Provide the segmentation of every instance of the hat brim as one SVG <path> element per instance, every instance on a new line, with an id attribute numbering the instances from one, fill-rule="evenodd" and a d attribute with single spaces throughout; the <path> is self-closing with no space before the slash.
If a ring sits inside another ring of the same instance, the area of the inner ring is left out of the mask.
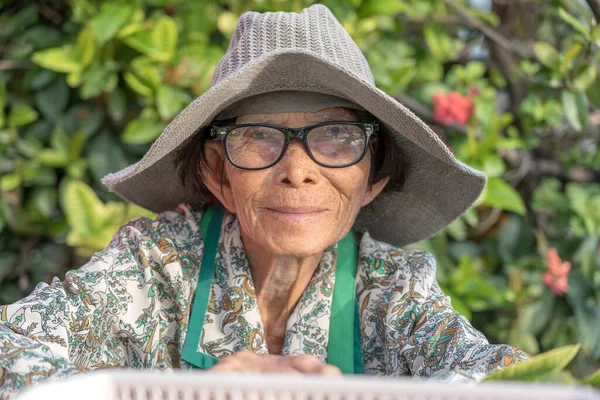
<path id="1" fill-rule="evenodd" d="M 433 131 L 407 108 L 370 83 L 308 51 L 292 49 L 271 53 L 238 71 L 200 96 L 177 115 L 138 163 L 104 177 L 102 181 L 110 190 L 127 200 L 155 212 L 174 209 L 180 203 L 198 204 L 198 195 L 191 188 L 182 186 L 175 167 L 176 150 L 202 127 L 208 125 L 219 112 L 240 99 L 259 94 L 284 90 L 312 91 L 336 96 L 351 100 L 373 114 L 383 125 L 385 131 L 393 135 L 396 145 L 401 148 L 407 164 L 405 184 L 401 192 L 385 192 L 376 198 L 371 206 L 363 207 L 355 223 L 356 229 L 368 229 L 373 237 L 400 246 L 416 242 L 435 234 L 461 215 L 473 204 L 483 190 L 486 180 L 485 174 L 459 162 Z"/>

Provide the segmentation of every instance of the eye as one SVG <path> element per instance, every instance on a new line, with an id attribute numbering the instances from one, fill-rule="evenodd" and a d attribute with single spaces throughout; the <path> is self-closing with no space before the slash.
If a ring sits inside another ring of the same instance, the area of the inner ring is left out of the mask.
<path id="1" fill-rule="evenodd" d="M 254 139 L 263 139 L 268 138 L 273 135 L 272 134 L 261 127 L 260 127 L 252 129 L 249 133 L 249 136 Z"/>

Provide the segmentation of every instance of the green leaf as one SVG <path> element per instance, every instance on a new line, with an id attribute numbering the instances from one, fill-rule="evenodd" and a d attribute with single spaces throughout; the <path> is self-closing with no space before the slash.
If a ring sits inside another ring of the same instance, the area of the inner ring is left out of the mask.
<path id="1" fill-rule="evenodd" d="M 360 18 L 364 18 L 376 15 L 395 15 L 402 12 L 406 11 L 410 6 L 406 4 L 401 0 L 364 0 L 360 6 L 357 12 Z"/>
<path id="2" fill-rule="evenodd" d="M 178 39 L 178 32 L 176 24 L 173 18 L 165 15 L 156 22 L 152 29 L 151 36 L 154 48 L 158 50 L 158 54 L 154 56 L 157 60 L 166 62 L 172 59 L 176 50 Z"/>
<path id="3" fill-rule="evenodd" d="M 123 90 L 119 88 L 109 93 L 107 105 L 107 110 L 109 115 L 112 120 L 118 122 L 122 121 L 126 111 L 126 101 L 125 94 Z"/>
<path id="4" fill-rule="evenodd" d="M 32 91 L 38 91 L 42 89 L 52 82 L 57 76 L 57 73 L 53 71 L 39 67 L 31 69 L 27 71 L 23 79 L 23 85 L 25 89 Z"/>
<path id="5" fill-rule="evenodd" d="M 580 132 L 586 127 L 588 116 L 588 105 L 584 94 L 576 91 L 564 90 L 561 95 L 562 103 L 565 114 L 570 124 L 576 131 Z"/>
<path id="6" fill-rule="evenodd" d="M 484 63 L 477 61 L 470 61 L 465 67 L 465 73 L 467 77 L 468 82 L 473 82 L 483 77 L 486 71 L 486 67 Z"/>
<path id="7" fill-rule="evenodd" d="M 24 183 L 33 186 L 54 186 L 56 183 L 56 178 L 55 169 L 50 167 L 42 166 L 37 157 L 37 153 L 35 157 L 23 163 L 22 174 L 22 179 Z"/>
<path id="8" fill-rule="evenodd" d="M 598 76 L 593 84 L 587 89 L 586 94 L 589 100 L 596 108 L 600 108 L 600 90 L 597 89 L 600 88 L 600 76 Z"/>
<path id="9" fill-rule="evenodd" d="M 152 97 L 153 93 L 153 89 L 145 83 L 134 74 L 130 72 L 126 71 L 123 75 L 124 80 L 131 89 L 137 93 L 145 97 Z"/>
<path id="10" fill-rule="evenodd" d="M 548 67 L 552 69 L 558 69 L 560 63 L 560 59 L 559 54 L 553 46 L 548 43 L 544 42 L 536 42 L 533 47 L 535 55 L 539 59 L 541 63 Z"/>
<path id="11" fill-rule="evenodd" d="M 38 119 L 38 115 L 37 111 L 28 105 L 24 103 L 17 103 L 11 110 L 8 117 L 8 125 L 12 127 L 17 127 L 29 124 L 37 120 Z"/>
<path id="12" fill-rule="evenodd" d="M 72 136 L 80 132 L 83 132 L 87 138 L 93 136 L 102 126 L 105 122 L 105 114 L 102 108 L 92 105 L 79 104 L 69 109 L 65 114 L 62 123 L 68 133 Z"/>
<path id="13" fill-rule="evenodd" d="M 146 85 L 150 87 L 153 91 L 158 89 L 162 84 L 162 75 L 158 65 L 156 61 L 149 57 L 143 56 L 139 56 L 132 60 L 130 64 L 133 71 L 140 80 Z"/>
<path id="14" fill-rule="evenodd" d="M 521 322 L 520 327 L 523 331 L 538 335 L 547 327 L 549 322 L 552 317 L 553 313 L 554 297 L 547 292 L 541 298 L 532 302 L 525 304 L 521 307 L 521 312 L 519 318 Z"/>
<path id="15" fill-rule="evenodd" d="M 67 153 L 59 150 L 53 149 L 44 149 L 37 154 L 37 160 L 43 165 L 54 168 L 63 168 L 68 165 L 70 160 Z"/>
<path id="16" fill-rule="evenodd" d="M 501 157 L 496 154 L 485 154 L 483 160 L 483 164 L 482 168 L 485 173 L 490 177 L 500 177 L 504 174 L 506 170 L 506 166 L 504 162 Z"/>
<path id="17" fill-rule="evenodd" d="M 100 63 L 95 63 L 86 70 L 82 77 L 83 83 L 80 89 L 80 94 L 83 99 L 88 99 L 105 92 L 110 92 L 114 90 L 118 83 L 118 78 L 116 74 L 105 66 Z"/>
<path id="18" fill-rule="evenodd" d="M 183 108 L 182 95 L 179 90 L 170 86 L 164 85 L 158 90 L 156 99 L 157 105 L 157 109 L 161 119 L 165 120 L 169 120 L 172 118 Z"/>
<path id="19" fill-rule="evenodd" d="M 592 31 L 591 36 L 591 40 L 598 46 L 600 46 L 600 25 L 597 25 Z"/>
<path id="20" fill-rule="evenodd" d="M 508 211 L 512 211 L 522 215 L 525 215 L 525 207 L 522 199 L 518 192 L 511 186 L 500 178 L 490 178 L 485 188 L 483 196 L 484 196 L 483 204 L 494 207 L 498 207 Z"/>
<path id="21" fill-rule="evenodd" d="M 123 39 L 124 43 L 138 51 L 150 57 L 155 61 L 166 62 L 170 61 L 174 56 L 178 40 L 178 31 L 175 21 L 170 17 L 164 16 L 153 24 L 152 29 L 137 32 Z"/>
<path id="22" fill-rule="evenodd" d="M 158 137 L 164 128 L 164 124 L 160 122 L 155 113 L 151 112 L 143 113 L 143 115 L 132 121 L 127 125 L 122 136 L 122 140 L 126 143 L 131 144 L 143 144 L 151 142 Z"/>
<path id="23" fill-rule="evenodd" d="M 90 64 L 94 57 L 96 50 L 96 44 L 94 40 L 93 32 L 89 29 L 82 29 L 79 34 L 77 38 L 76 45 L 76 51 L 81 64 L 84 67 Z"/>
<path id="24" fill-rule="evenodd" d="M 533 357 L 529 360 L 515 365 L 509 368 L 493 373 L 484 379 L 486 381 L 505 380 L 518 381 L 534 381 L 542 377 L 562 371 L 572 360 L 580 349 L 580 345 L 569 345 L 543 353 Z"/>
<path id="25" fill-rule="evenodd" d="M 38 187 L 33 190 L 33 201 L 37 210 L 41 213 L 40 214 L 47 218 L 51 218 L 56 212 L 57 208 L 57 192 L 56 188 L 52 187 Z"/>
<path id="26" fill-rule="evenodd" d="M 579 43 L 574 43 L 565 53 L 561 63 L 561 72 L 566 73 L 566 71 L 570 69 L 571 65 L 571 63 L 580 53 L 583 48 L 583 46 Z"/>
<path id="27" fill-rule="evenodd" d="M 21 178 L 19 174 L 13 173 L 3 174 L 0 178 L 0 192 L 7 192 L 17 188 L 21 185 Z"/>
<path id="28" fill-rule="evenodd" d="M 94 34 L 97 42 L 102 45 L 115 37 L 120 28 L 127 23 L 134 10 L 134 6 L 125 2 L 103 2 L 100 11 L 90 22 L 89 25 Z"/>
<path id="29" fill-rule="evenodd" d="M 74 73 L 82 71 L 83 66 L 80 61 L 76 50 L 71 45 L 66 45 L 66 46 L 39 51 L 33 54 L 32 61 L 44 68 L 58 72 L 69 73 Z"/>
<path id="30" fill-rule="evenodd" d="M 507 342 L 512 346 L 520 349 L 524 351 L 529 354 L 535 354 L 539 352 L 539 344 L 536 338 L 533 334 L 524 331 L 519 328 L 521 327 L 515 327 L 510 330 L 509 338 Z"/>
<path id="31" fill-rule="evenodd" d="M 151 35 L 149 30 L 137 32 L 123 39 L 123 42 L 127 45 L 143 54 L 153 57 L 157 52 L 153 45 Z"/>
<path id="32" fill-rule="evenodd" d="M 65 213 L 71 230 L 67 238 L 67 244 L 74 246 L 84 243 L 92 236 L 101 232 L 103 227 L 107 225 L 106 216 L 106 211 L 104 205 L 90 187 L 83 182 L 76 180 L 71 180 L 65 189 L 63 203 L 65 207 Z"/>
<path id="33" fill-rule="evenodd" d="M 583 70 L 573 79 L 573 88 L 577 91 L 583 92 L 590 88 L 596 79 L 597 75 L 597 66 L 593 64 L 588 64 L 590 65 L 585 66 Z M 594 91 L 600 92 L 600 87 L 596 87 Z"/>
<path id="34" fill-rule="evenodd" d="M 123 146 L 117 139 L 117 137 L 106 132 L 101 132 L 92 139 L 89 146 L 86 146 L 86 155 L 89 162 L 89 166 L 92 177 L 98 181 L 107 174 L 127 167 L 129 163 L 124 153 Z"/>
<path id="35" fill-rule="evenodd" d="M 38 109 L 40 110 L 41 114 L 51 121 L 56 122 L 61 118 L 69 100 L 69 89 L 64 79 L 60 78 L 46 88 L 36 93 L 35 98 L 35 102 Z"/>
<path id="36" fill-rule="evenodd" d="M 66 80 L 67 84 L 71 87 L 77 87 L 81 84 L 82 76 L 82 72 L 80 69 L 79 71 L 73 72 L 68 74 Z"/>
<path id="37" fill-rule="evenodd" d="M 143 8 L 136 8 L 128 22 L 120 29 L 116 36 L 121 39 L 125 38 L 131 35 L 144 29 L 145 15 Z"/>
<path id="38" fill-rule="evenodd" d="M 586 385 L 590 385 L 596 387 L 596 388 L 600 388 L 600 370 L 599 370 L 587 377 L 582 380 L 582 383 Z"/>
<path id="39" fill-rule="evenodd" d="M 87 139 L 86 132 L 80 131 L 71 137 L 69 144 L 68 152 L 68 156 L 71 161 L 75 161 L 79 158 L 84 147 L 85 143 Z"/>
<path id="40" fill-rule="evenodd" d="M 8 12 L 0 13 L 0 41 L 3 42 L 11 36 L 37 22 L 39 18 L 39 10 L 37 6 L 29 5 L 16 12 Z M 1 5 L 5 5 L 5 11 L 10 3 L 11 2 L 0 2 Z"/>
<path id="41" fill-rule="evenodd" d="M 228 11 L 220 12 L 217 22 L 217 26 L 219 30 L 223 35 L 227 37 L 231 37 L 235 29 L 239 16 L 233 13 Z"/>
<path id="42" fill-rule="evenodd" d="M 590 33 L 589 29 L 584 26 L 578 19 L 569 13 L 561 7 L 557 10 L 560 17 L 583 35 L 586 39 L 590 39 Z"/>
<path id="43" fill-rule="evenodd" d="M 446 33 L 436 24 L 426 24 L 423 33 L 427 45 L 432 56 L 437 60 L 443 62 L 456 58 L 459 48 L 456 47 L 454 42 L 450 36 Z"/>

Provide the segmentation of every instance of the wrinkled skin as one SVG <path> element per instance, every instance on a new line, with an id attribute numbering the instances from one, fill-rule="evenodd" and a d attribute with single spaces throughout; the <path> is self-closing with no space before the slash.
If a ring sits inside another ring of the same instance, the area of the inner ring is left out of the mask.
<path id="1" fill-rule="evenodd" d="M 329 168 L 320 166 L 311 159 L 301 141 L 294 140 L 289 144 L 286 154 L 276 165 L 264 170 L 252 171 L 238 169 L 227 161 L 220 141 L 206 142 L 205 153 L 212 168 L 206 175 L 205 183 L 225 208 L 237 215 L 256 290 L 268 347 L 270 353 L 277 354 L 281 352 L 287 319 L 310 280 L 326 248 L 342 239 L 350 230 L 361 207 L 370 203 L 383 190 L 388 178 L 369 186 L 370 152 L 357 164 L 344 168 Z M 356 117 L 350 110 L 342 108 L 331 108 L 315 112 L 241 115 L 237 118 L 236 123 L 263 123 L 294 128 L 330 121 L 357 121 Z M 240 372 L 246 366 L 248 370 L 256 370 L 255 360 L 242 356 L 230 369 Z M 294 368 L 295 362 L 282 362 L 280 358 L 273 358 L 273 368 L 283 371 Z M 225 368 L 222 363 L 217 364 L 220 371 Z"/>

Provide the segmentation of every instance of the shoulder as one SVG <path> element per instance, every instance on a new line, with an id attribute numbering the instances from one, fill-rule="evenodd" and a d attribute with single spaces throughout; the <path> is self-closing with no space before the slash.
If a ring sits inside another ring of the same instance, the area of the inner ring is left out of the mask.
<path id="1" fill-rule="evenodd" d="M 148 267 L 156 270 L 174 262 L 182 263 L 182 267 L 196 264 L 203 251 L 203 240 L 199 227 L 202 210 L 197 211 L 186 205 L 180 205 L 176 209 L 158 214 L 155 218 L 141 217 L 136 217 L 119 227 L 108 245 L 101 251 L 94 253 L 88 262 L 78 272 L 91 272 L 104 273 L 109 270 L 130 268 L 134 271 Z"/>
<path id="2" fill-rule="evenodd" d="M 427 293 L 434 288 L 436 273 L 436 261 L 432 254 L 426 251 L 411 249 L 405 249 L 374 239 L 366 232 L 360 241 L 359 258 L 359 273 L 370 280 L 376 280 L 398 289 L 400 285 L 406 290 L 418 291 Z"/>
<path id="3" fill-rule="evenodd" d="M 153 219 L 146 217 L 136 217 L 120 227 L 108 247 L 114 247 L 122 245 L 145 246 L 149 244 L 156 244 L 160 241 L 166 241 L 179 248 L 184 248 L 202 241 L 199 225 L 203 210 L 195 210 L 188 206 L 181 203 L 176 209 L 160 213 Z"/>

